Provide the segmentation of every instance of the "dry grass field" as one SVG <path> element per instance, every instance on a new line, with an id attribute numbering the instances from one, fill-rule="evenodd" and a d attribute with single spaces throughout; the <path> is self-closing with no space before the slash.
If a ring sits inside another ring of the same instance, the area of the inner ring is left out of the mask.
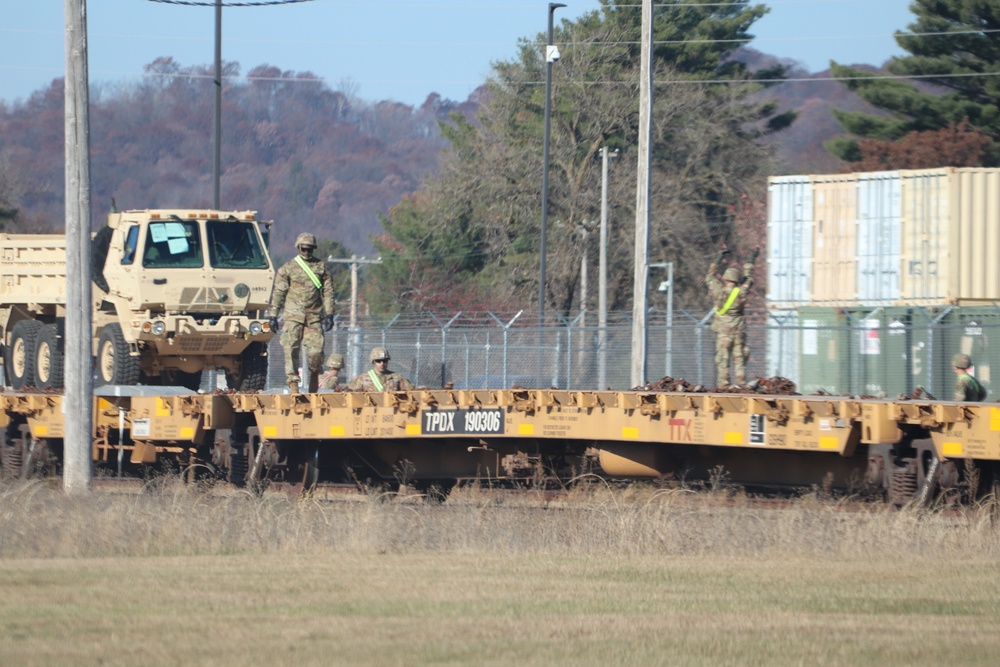
<path id="1" fill-rule="evenodd" d="M 784 509 L 762 509 L 737 497 L 635 488 L 590 490 L 560 501 L 460 489 L 443 506 L 377 494 L 341 502 L 291 501 L 282 497 L 213 492 L 167 479 L 158 481 L 137 496 L 102 492 L 71 499 L 46 482 L 0 483 L 0 665 L 609 665 L 996 665 L 1000 655 L 1000 525 L 994 504 L 954 512 L 894 510 L 879 506 L 849 512 L 843 504 L 806 496 Z"/>

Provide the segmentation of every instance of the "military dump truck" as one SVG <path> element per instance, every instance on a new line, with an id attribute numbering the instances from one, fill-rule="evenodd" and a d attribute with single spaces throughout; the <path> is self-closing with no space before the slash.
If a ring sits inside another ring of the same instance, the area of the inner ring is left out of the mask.
<path id="1" fill-rule="evenodd" d="M 270 222 L 258 220 L 254 211 L 175 210 L 132 210 L 109 214 L 106 226 L 92 236 L 93 323 L 92 344 L 96 384 L 140 384 L 181 386 L 198 389 L 204 369 L 223 369 L 229 387 L 243 392 L 263 389 L 267 377 L 267 343 L 273 335 L 265 313 L 271 294 L 275 272 L 267 250 Z M 0 336 L 7 384 L 14 388 L 61 389 L 64 367 L 63 334 L 66 305 L 66 235 L 0 234 Z"/>

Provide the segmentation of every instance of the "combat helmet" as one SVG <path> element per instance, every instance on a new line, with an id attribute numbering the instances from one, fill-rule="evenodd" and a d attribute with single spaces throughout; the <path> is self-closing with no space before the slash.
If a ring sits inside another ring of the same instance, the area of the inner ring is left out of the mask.
<path id="1" fill-rule="evenodd" d="M 310 246 L 314 248 L 317 246 L 316 238 L 313 234 L 307 233 L 300 233 L 296 239 L 295 243 L 295 247 L 298 248 L 302 246 Z"/>
<path id="2" fill-rule="evenodd" d="M 388 361 L 391 357 L 387 349 L 382 347 L 377 347 L 372 350 L 370 356 L 370 360 L 373 364 L 377 360 L 384 359 Z"/>
<path id="3" fill-rule="evenodd" d="M 344 360 L 342 355 L 334 353 L 329 355 L 326 360 L 325 365 L 326 369 L 342 369 L 344 366 Z"/>
<path id="4" fill-rule="evenodd" d="M 730 267 L 725 270 L 722 276 L 723 280 L 738 283 L 742 280 L 742 274 L 741 270 L 737 267 Z"/>
<path id="5" fill-rule="evenodd" d="M 970 357 L 968 355 L 961 353 L 957 353 L 952 358 L 952 366 L 956 368 L 963 369 L 969 369 L 972 365 Z"/>

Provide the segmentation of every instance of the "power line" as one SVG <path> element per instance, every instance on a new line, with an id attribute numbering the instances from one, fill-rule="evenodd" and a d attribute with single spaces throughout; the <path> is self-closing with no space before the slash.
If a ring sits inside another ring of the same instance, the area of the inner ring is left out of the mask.
<path id="1" fill-rule="evenodd" d="M 216 7 L 220 5 L 223 7 L 245 7 L 268 6 L 294 4 L 309 2 L 313 0 L 269 0 L 247 1 L 242 2 L 234 1 L 224 2 L 218 3 L 213 1 L 181 0 L 146 0 L 149 2 L 164 4 L 206 7 Z"/>

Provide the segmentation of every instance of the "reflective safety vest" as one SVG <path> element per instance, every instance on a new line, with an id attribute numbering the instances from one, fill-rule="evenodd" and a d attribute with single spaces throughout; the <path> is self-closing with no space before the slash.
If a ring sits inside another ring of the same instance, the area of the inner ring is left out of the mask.
<path id="1" fill-rule="evenodd" d="M 322 290 L 322 282 L 316 275 L 301 256 L 302 255 L 297 255 L 295 259 L 297 263 L 303 270 L 317 289 Z"/>
<path id="2" fill-rule="evenodd" d="M 720 316 L 725 315 L 730 309 L 739 295 L 740 291 L 740 287 L 734 287 L 730 293 L 725 303 L 721 309 L 716 311 L 716 314 Z"/>
<path id="3" fill-rule="evenodd" d="M 368 374 L 372 381 L 377 391 L 381 392 L 384 391 L 384 386 L 378 376 L 378 375 L 374 369 L 369 369 Z"/>

